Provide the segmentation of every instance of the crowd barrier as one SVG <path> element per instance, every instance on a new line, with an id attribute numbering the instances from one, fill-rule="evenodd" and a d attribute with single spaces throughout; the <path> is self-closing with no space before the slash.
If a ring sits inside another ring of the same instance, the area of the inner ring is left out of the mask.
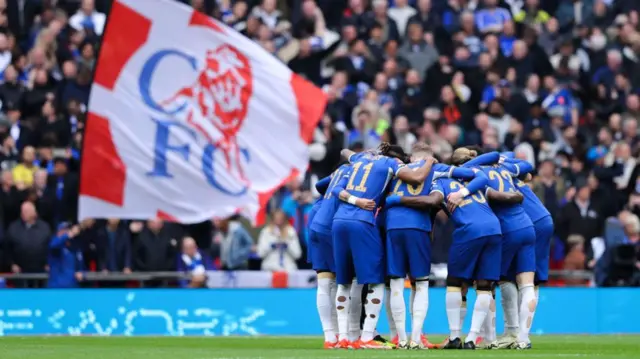
<path id="1" fill-rule="evenodd" d="M 315 304 L 316 295 L 314 288 L 298 289 L 75 289 L 62 290 L 46 289 L 41 290 L 17 289 L 0 290 L 0 335 L 115 335 L 134 336 L 139 335 L 202 336 L 255 335 L 320 335 L 321 331 Z M 543 288 L 540 293 L 540 303 L 531 331 L 536 334 L 587 334 L 640 333 L 640 289 L 570 288 Z M 445 308 L 445 289 L 433 287 L 430 291 L 430 303 L 425 328 L 426 333 L 434 334 L 448 332 Z M 383 313 L 378 329 L 383 333 L 387 332 L 387 320 Z M 502 331 L 502 316 L 498 309 L 498 332 Z M 474 294 L 469 294 L 469 309 L 474 304 Z M 466 318 L 465 330 L 469 330 L 470 314 Z"/>

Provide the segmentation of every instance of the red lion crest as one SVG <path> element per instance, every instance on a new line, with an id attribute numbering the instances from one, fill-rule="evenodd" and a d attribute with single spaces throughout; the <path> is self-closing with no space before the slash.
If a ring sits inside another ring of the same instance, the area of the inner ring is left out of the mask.
<path id="1" fill-rule="evenodd" d="M 186 98 L 191 103 L 188 109 L 187 122 L 220 150 L 224 153 L 227 169 L 231 170 L 234 163 L 242 179 L 246 179 L 240 163 L 240 150 L 236 137 L 247 115 L 249 99 L 253 90 L 252 76 L 250 64 L 247 58 L 233 46 L 225 44 L 213 50 L 207 50 L 204 66 L 198 74 L 195 83 L 180 90 L 173 96 L 162 103 L 165 104 L 174 103 L 178 100 Z M 214 140 L 209 132 L 203 126 L 200 119 L 204 119 L 211 124 L 222 134 L 222 138 Z"/>

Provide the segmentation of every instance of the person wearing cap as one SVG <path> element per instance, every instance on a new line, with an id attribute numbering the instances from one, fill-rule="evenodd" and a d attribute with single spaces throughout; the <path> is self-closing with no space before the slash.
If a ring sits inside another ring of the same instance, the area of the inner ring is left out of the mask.
<path id="1" fill-rule="evenodd" d="M 77 225 L 71 226 L 70 222 L 62 222 L 57 227 L 57 231 L 49 243 L 49 255 L 48 259 L 49 269 L 49 273 L 48 288 L 77 288 L 84 277 L 84 261 L 82 252 L 77 242 L 77 238 L 80 233 L 80 227 Z"/>

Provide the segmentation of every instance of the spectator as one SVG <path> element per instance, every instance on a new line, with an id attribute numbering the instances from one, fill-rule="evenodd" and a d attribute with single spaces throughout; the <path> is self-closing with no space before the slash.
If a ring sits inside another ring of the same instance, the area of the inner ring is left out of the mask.
<path id="1" fill-rule="evenodd" d="M 1 178 L 0 204 L 3 216 L 2 221 L 6 229 L 11 224 L 20 217 L 20 205 L 26 197 L 26 193 L 16 188 L 13 181 L 13 174 L 9 171 L 2 171 L 0 180 Z"/>
<path id="2" fill-rule="evenodd" d="M 79 183 L 77 174 L 69 171 L 68 159 L 60 157 L 54 158 L 54 168 L 53 172 L 48 178 L 46 190 L 46 195 L 54 204 L 56 209 L 55 216 L 52 218 L 55 224 L 62 221 L 72 221 L 77 217 L 78 187 Z"/>
<path id="3" fill-rule="evenodd" d="M 640 286 L 640 219 L 634 214 L 629 213 L 621 217 L 624 230 L 624 236 L 621 241 L 608 247 L 598 262 L 598 267 L 599 271 L 596 275 L 596 280 L 599 286 L 616 286 L 620 285 L 635 286 Z"/>
<path id="4" fill-rule="evenodd" d="M 553 161 L 549 160 L 545 160 L 538 164 L 538 175 L 533 184 L 533 190 L 537 196 L 549 211 L 554 219 L 558 213 L 560 203 L 564 200 L 567 190 L 563 181 L 559 179 L 556 173 L 556 167 Z"/>
<path id="5" fill-rule="evenodd" d="M 399 116 L 395 118 L 393 126 L 393 133 L 396 140 L 396 144 L 400 145 L 406 153 L 410 153 L 413 146 L 417 141 L 416 137 L 410 130 L 409 124 L 407 118 L 404 116 Z"/>
<path id="6" fill-rule="evenodd" d="M 476 25 L 479 31 L 483 33 L 490 33 L 488 32 L 498 33 L 502 32 L 505 23 L 511 20 L 511 15 L 509 11 L 498 6 L 497 0 L 483 0 L 485 7 L 476 13 Z"/>
<path id="7" fill-rule="evenodd" d="M 13 172 L 13 180 L 17 188 L 21 190 L 25 189 L 32 186 L 33 182 L 34 175 L 38 168 L 35 164 L 35 150 L 32 146 L 28 146 L 23 149 L 20 163 L 14 167 Z"/>
<path id="8" fill-rule="evenodd" d="M 569 271 L 580 271 L 585 270 L 586 257 L 584 249 L 585 243 L 585 238 L 579 235 L 570 235 L 567 240 L 569 248 L 568 253 L 564 261 L 564 265 L 563 269 Z M 580 286 L 585 284 L 583 280 L 570 279 L 565 280 L 566 285 L 571 286 Z"/>
<path id="9" fill-rule="evenodd" d="M 298 237 L 295 230 L 287 221 L 286 214 L 281 210 L 277 210 L 273 215 L 272 223 L 263 228 L 259 235 L 257 252 L 259 257 L 262 258 L 262 270 L 273 271 L 293 271 L 297 269 L 296 261 L 302 255 Z"/>
<path id="10" fill-rule="evenodd" d="M 206 286 L 206 271 L 212 269 L 211 264 L 211 259 L 198 249 L 197 245 L 194 239 L 190 237 L 185 237 L 182 241 L 182 245 L 181 254 L 178 258 L 178 262 L 177 267 L 179 272 L 182 272 L 191 276 L 189 280 L 180 280 L 180 286 L 184 288 L 201 288 Z"/>
<path id="11" fill-rule="evenodd" d="M 248 268 L 248 262 L 253 246 L 253 240 L 249 234 L 242 226 L 240 222 L 232 218 L 216 219 L 214 223 L 216 230 L 214 237 L 214 241 L 220 248 L 220 256 L 221 268 L 225 270 L 240 270 Z"/>
<path id="12" fill-rule="evenodd" d="M 15 145 L 15 141 L 12 136 L 8 136 L 2 141 L 2 145 L 0 148 L 0 171 L 9 171 L 13 168 L 18 164 L 19 156 L 19 152 Z"/>
<path id="13" fill-rule="evenodd" d="M 95 242 L 97 254 L 97 270 L 104 272 L 121 272 L 127 274 L 131 273 L 133 267 L 132 258 L 132 251 L 131 234 L 126 223 L 114 218 L 111 218 L 106 220 L 106 225 L 100 227 L 96 234 Z M 135 225 L 135 230 L 139 225 Z"/>
<path id="14" fill-rule="evenodd" d="M 80 8 L 77 13 L 70 17 L 69 22 L 70 26 L 77 31 L 85 30 L 91 33 L 93 33 L 99 36 L 103 33 L 106 22 L 106 15 L 97 11 L 96 12 L 94 0 L 82 0 Z"/>
<path id="15" fill-rule="evenodd" d="M 382 31 L 382 40 L 385 42 L 389 40 L 400 41 L 400 33 L 396 21 L 388 15 L 388 0 L 372 0 L 373 14 L 373 22 L 381 27 Z"/>
<path id="16" fill-rule="evenodd" d="M 394 0 L 394 6 L 388 10 L 389 17 L 395 21 L 397 25 L 398 31 L 401 36 L 404 36 L 409 19 L 416 14 L 417 10 L 408 5 L 408 0 Z"/>
<path id="17" fill-rule="evenodd" d="M 79 283 L 83 281 L 84 277 L 84 262 L 82 253 L 76 239 L 80 233 L 80 229 L 78 225 L 71 227 L 68 222 L 63 222 L 58 225 L 57 232 L 50 241 L 49 246 L 50 250 L 48 259 L 49 273 L 48 288 L 73 288 L 78 287 Z"/>
<path id="18" fill-rule="evenodd" d="M 428 69 L 438 60 L 438 52 L 434 46 L 433 37 L 425 35 L 423 30 L 423 26 L 421 22 L 410 22 L 407 31 L 407 39 L 399 50 L 399 55 L 406 59 L 409 63 L 412 69 L 416 70 L 418 74 L 425 74 Z M 429 38 L 429 42 L 425 41 Z"/>
<path id="19" fill-rule="evenodd" d="M 133 237 L 133 254 L 134 268 L 139 271 L 147 272 L 156 271 L 171 271 L 176 269 L 176 264 L 175 260 L 178 250 L 178 242 L 171 232 L 167 225 L 160 219 L 147 220 L 146 226 L 139 222 L 131 222 L 130 227 Z"/>
<path id="20" fill-rule="evenodd" d="M 44 273 L 47 269 L 47 260 L 49 249 L 49 244 L 51 237 L 51 231 L 48 225 L 43 221 L 39 219 L 34 205 L 30 202 L 23 202 L 20 208 L 20 219 L 11 223 L 8 229 L 4 247 L 7 248 L 7 253 L 12 273 Z M 20 281 L 15 284 L 22 287 L 41 287 L 42 283 L 35 281 L 26 282 Z"/>
<path id="21" fill-rule="evenodd" d="M 556 221 L 557 231 L 567 247 L 569 249 L 568 242 L 569 236 L 575 234 L 581 235 L 585 239 L 584 248 L 585 254 L 587 259 L 586 268 L 592 270 L 596 264 L 593 258 L 593 251 L 591 247 L 591 239 L 599 236 L 603 231 L 603 225 L 604 225 L 601 208 L 603 203 L 592 202 L 592 190 L 587 183 L 582 183 L 577 186 L 577 190 L 573 199 L 562 208 Z"/>

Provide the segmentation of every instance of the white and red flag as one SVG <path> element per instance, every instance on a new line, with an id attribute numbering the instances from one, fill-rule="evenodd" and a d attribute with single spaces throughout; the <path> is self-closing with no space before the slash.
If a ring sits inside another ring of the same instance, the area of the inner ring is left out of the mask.
<path id="1" fill-rule="evenodd" d="M 322 91 L 297 75 L 255 43 L 223 24 L 173 0 L 115 0 L 107 23 L 91 93 L 82 157 L 79 214 L 80 219 L 113 217 L 142 219 L 158 217 L 185 223 L 191 223 L 241 212 L 259 223 L 263 207 L 274 190 L 308 167 L 308 144 L 324 110 L 326 99 Z"/>

